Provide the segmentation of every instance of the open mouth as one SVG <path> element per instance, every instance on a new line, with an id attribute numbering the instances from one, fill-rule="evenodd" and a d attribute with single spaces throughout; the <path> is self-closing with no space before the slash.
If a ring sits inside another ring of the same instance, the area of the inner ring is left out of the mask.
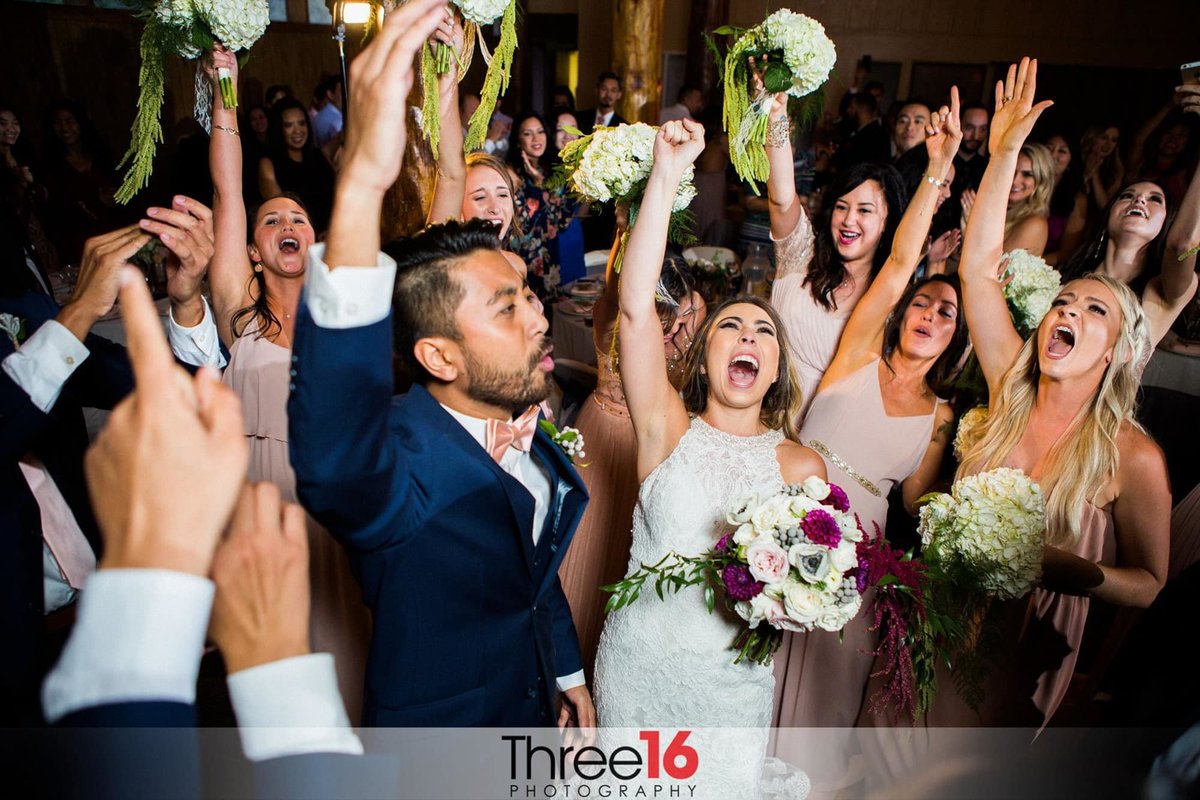
<path id="1" fill-rule="evenodd" d="M 300 249 L 300 243 L 298 239 L 290 237 L 284 239 L 280 242 L 279 249 L 281 253 L 290 254 L 298 253 Z"/>
<path id="2" fill-rule="evenodd" d="M 841 245 L 848 246 L 852 244 L 861 237 L 861 233 L 845 230 L 840 230 L 838 233 L 838 243 Z"/>
<path id="3" fill-rule="evenodd" d="M 1061 358 L 1065 356 L 1073 349 L 1076 340 L 1075 333 L 1069 328 L 1060 324 L 1054 328 L 1052 335 L 1046 349 L 1048 355 L 1054 358 Z"/>
<path id="4" fill-rule="evenodd" d="M 728 367 L 729 378 L 733 385 L 739 388 L 750 388 L 754 383 L 759 371 L 759 360 L 751 354 L 739 354 L 732 359 Z"/>
<path id="5" fill-rule="evenodd" d="M 1148 220 L 1148 213 L 1144 209 L 1137 207 L 1133 207 L 1125 212 L 1125 217 L 1137 216 Z"/>
<path id="6" fill-rule="evenodd" d="M 541 369 L 547 372 L 552 372 L 554 368 L 554 361 L 552 356 L 553 352 L 553 346 L 549 344 L 543 351 L 537 365 Z"/>
<path id="7" fill-rule="evenodd" d="M 930 338 L 932 334 L 927 327 L 923 326 L 919 326 L 914 329 L 914 334 L 921 337 L 926 338 Z"/>

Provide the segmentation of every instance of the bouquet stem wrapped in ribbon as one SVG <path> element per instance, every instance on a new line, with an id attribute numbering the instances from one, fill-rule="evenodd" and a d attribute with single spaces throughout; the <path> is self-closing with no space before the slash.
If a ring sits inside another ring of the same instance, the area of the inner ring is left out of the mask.
<path id="1" fill-rule="evenodd" d="M 517 46 L 516 23 L 518 9 L 516 0 L 450 0 L 462 16 L 464 32 L 464 47 L 461 55 L 456 55 L 451 47 L 443 43 L 429 43 L 422 49 L 421 68 L 423 95 L 421 126 L 436 158 L 440 139 L 440 119 L 437 88 L 438 77 L 457 67 L 457 80 L 462 81 L 470 66 L 476 41 L 487 66 L 480 104 L 470 119 L 464 145 L 466 153 L 480 149 L 484 143 L 492 115 L 499 99 L 507 90 L 511 74 L 511 67 Z M 483 35 L 484 28 L 494 25 L 500 21 L 500 40 L 494 52 L 489 51 Z"/>
<path id="2" fill-rule="evenodd" d="M 822 89 L 836 61 L 835 47 L 820 23 L 807 16 L 781 8 L 759 25 L 749 29 L 721 27 L 714 34 L 737 37 L 722 60 L 718 58 L 724 83 L 724 128 L 730 138 L 730 156 L 737 173 L 757 191 L 755 181 L 766 181 L 769 171 L 765 149 L 769 111 L 776 93 L 786 92 L 793 98 L 808 98 L 801 113 L 806 119 L 820 115 L 823 105 Z M 760 64 L 767 57 L 763 78 L 764 90 L 751 98 L 752 79 L 749 58 Z"/>
<path id="3" fill-rule="evenodd" d="M 165 59 L 170 54 L 186 59 L 197 59 L 217 41 L 234 51 L 247 50 L 263 35 L 269 22 L 269 0 L 139 0 L 139 10 L 135 13 L 145 24 L 140 44 L 141 65 L 139 76 L 138 110 L 131 130 L 131 144 L 118 166 L 130 166 L 115 196 L 118 202 L 127 203 L 149 182 L 158 143 L 162 142 L 161 111 L 165 90 Z M 237 107 L 236 89 L 230 75 L 219 76 L 222 101 L 228 109 Z M 207 96 L 197 101 L 197 116 L 207 125 Z M 197 85 L 200 90 L 207 87 L 207 82 L 198 78 Z"/>

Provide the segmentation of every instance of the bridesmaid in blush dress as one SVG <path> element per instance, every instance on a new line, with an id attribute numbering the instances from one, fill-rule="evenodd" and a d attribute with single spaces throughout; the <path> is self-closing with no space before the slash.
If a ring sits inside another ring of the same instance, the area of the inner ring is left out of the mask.
<path id="1" fill-rule="evenodd" d="M 218 330 L 231 355 L 222 380 L 237 392 L 242 402 L 251 453 L 249 480 L 275 482 L 284 501 L 296 501 L 294 474 L 289 461 L 287 413 L 291 363 L 291 333 L 304 279 L 306 253 L 316 238 L 305 207 L 294 197 L 285 195 L 264 201 L 255 212 L 249 238 L 246 211 L 242 197 L 241 147 L 236 132 L 236 112 L 223 107 L 212 67 L 214 132 L 210 143 L 210 166 L 214 183 L 214 223 L 217 247 L 207 273 Z M 341 692 L 352 723 L 360 718 L 370 618 L 342 547 L 310 517 L 308 521 L 312 596 L 310 634 L 313 650 L 333 653 Z M 216 45 L 212 61 L 237 75 L 237 62 L 230 52 Z"/>
<path id="2" fill-rule="evenodd" d="M 614 347 L 618 277 L 612 269 L 616 248 L 615 242 L 607 270 L 605 292 L 593 308 L 593 327 L 599 380 L 575 423 L 585 440 L 587 467 L 579 470 L 591 498 L 558 574 L 571 607 L 585 670 L 590 674 L 605 616 L 604 607 L 609 595 L 599 587 L 619 581 L 625 575 L 630 549 L 633 513 L 638 491 L 635 469 L 636 442 L 617 365 Z M 669 254 L 661 266 L 658 311 L 665 324 L 663 339 L 669 376 L 675 386 L 682 371 L 683 358 L 706 314 L 706 304 L 692 286 L 680 257 Z M 618 209 L 618 223 L 623 226 L 624 214 Z"/>

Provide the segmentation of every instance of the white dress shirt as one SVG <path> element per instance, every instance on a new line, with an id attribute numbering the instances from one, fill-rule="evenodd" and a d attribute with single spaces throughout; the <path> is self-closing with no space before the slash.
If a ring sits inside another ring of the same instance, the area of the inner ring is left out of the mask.
<path id="1" fill-rule="evenodd" d="M 59 661 L 44 683 L 41 697 L 47 719 L 52 722 L 86 708 L 117 703 L 160 701 L 194 704 L 196 684 L 215 586 L 206 578 L 174 571 L 147 569 L 105 569 L 93 574 L 81 599 L 77 622 Z M 328 654 L 312 654 L 273 662 L 229 675 L 228 682 L 245 754 L 253 761 L 312 752 L 362 754 L 361 742 L 351 729 L 337 686 L 333 658 Z"/>
<path id="2" fill-rule="evenodd" d="M 343 268 L 331 271 L 323 260 L 324 244 L 315 244 L 308 249 L 305 295 L 309 311 L 317 325 L 324 328 L 341 329 L 370 325 L 385 319 L 390 312 L 396 266 L 395 261 L 382 252 L 378 254 L 375 268 Z M 536 545 L 550 505 L 552 490 L 549 475 L 531 453 L 523 453 L 512 447 L 501 459 L 500 467 L 521 482 L 534 498 L 533 540 Z M 444 409 L 484 448 L 486 438 L 486 420 L 463 415 L 443 405 Z M 557 677 L 557 684 L 560 692 L 585 684 L 585 673 L 581 670 L 571 675 Z"/>
<path id="3" fill-rule="evenodd" d="M 87 346 L 57 320 L 47 320 L 14 352 L 4 359 L 0 366 L 38 409 L 48 414 L 57 401 L 66 382 L 90 354 Z M 221 355 L 213 316 L 205 299 L 203 319 L 191 329 L 178 325 L 169 312 L 168 337 L 175 355 L 182 360 L 195 365 L 211 364 L 223 366 L 225 358 Z M 62 535 L 85 538 L 74 518 L 63 518 L 64 511 L 69 515 L 69 506 L 47 470 L 39 462 L 21 465 L 39 472 L 40 480 L 28 482 L 41 511 L 43 524 L 57 525 Z M 49 546 L 43 541 L 43 589 L 44 613 L 50 613 L 71 603 L 77 593 L 67 582 Z"/>

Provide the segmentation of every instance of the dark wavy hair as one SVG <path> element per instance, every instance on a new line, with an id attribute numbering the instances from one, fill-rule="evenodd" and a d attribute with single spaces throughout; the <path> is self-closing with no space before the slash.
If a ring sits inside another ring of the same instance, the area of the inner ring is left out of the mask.
<path id="1" fill-rule="evenodd" d="M 416 382 L 425 385 L 434 379 L 415 356 L 415 345 L 420 339 L 437 336 L 461 342 L 461 335 L 455 319 L 455 313 L 465 294 L 465 290 L 452 274 L 451 268 L 479 251 L 501 251 L 495 225 L 479 218 L 462 222 L 454 220 L 429 226 L 411 238 L 397 240 L 385 246 L 383 250 L 398 263 L 393 298 L 393 329 L 396 352 L 409 376 Z"/>
<path id="2" fill-rule="evenodd" d="M 247 289 L 252 299 L 251 304 L 235 311 L 230 317 L 230 325 L 233 336 L 238 339 L 252 320 L 256 322 L 257 334 L 256 338 L 260 339 L 282 330 L 282 323 L 270 308 L 268 301 L 266 281 L 263 269 L 252 269 Z M 264 200 L 251 208 L 247 215 L 247 244 L 253 244 L 257 217 L 262 205 L 269 201 Z M 297 204 L 307 216 L 309 211 L 302 198 L 294 193 L 285 192 L 274 199 L 285 198 Z"/>
<path id="3" fill-rule="evenodd" d="M 301 112 L 308 135 L 302 149 L 305 160 L 317 154 L 317 149 L 311 123 L 307 110 L 303 104 L 294 98 L 288 97 L 281 100 L 268 110 L 269 122 L 267 144 L 268 155 L 273 161 L 288 158 L 288 149 L 283 130 L 283 113 L 290 110 L 297 110 Z"/>
<path id="4" fill-rule="evenodd" d="M 871 273 L 872 280 L 879 271 L 890 253 L 895 232 L 906 204 L 906 197 L 900 173 L 893 166 L 862 162 L 853 166 L 841 174 L 830 186 L 825 195 L 825 207 L 816 226 L 815 252 L 805 280 L 815 301 L 828 310 L 834 310 L 838 307 L 833 296 L 835 289 L 847 278 L 847 272 L 837 253 L 832 234 L 831 223 L 834 206 L 838 200 L 867 181 L 874 181 L 881 187 L 887 209 L 887 216 L 883 231 L 874 255 Z"/>
<path id="5" fill-rule="evenodd" d="M 761 423 L 770 429 L 783 431 L 788 438 L 799 442 L 795 421 L 801 402 L 801 389 L 795 373 L 781 318 L 769 302 L 756 296 L 740 296 L 727 299 L 710 312 L 698 330 L 685 357 L 680 392 L 685 408 L 690 415 L 700 415 L 707 407 L 709 388 L 708 376 L 704 371 L 711 332 L 716 322 L 728 307 L 739 304 L 750 304 L 765 312 L 775 328 L 779 346 L 779 379 L 772 384 L 761 401 L 759 418 Z"/>
<path id="6" fill-rule="evenodd" d="M 1136 183 L 1152 183 L 1162 191 L 1168 205 L 1162 228 L 1146 249 L 1141 272 L 1128 285 L 1140 299 L 1147 284 L 1160 273 L 1169 232 L 1175 220 L 1177 208 L 1171 206 L 1172 201 L 1159 181 L 1141 179 L 1126 182 L 1112 197 L 1101 213 L 1090 226 L 1088 236 L 1060 269 L 1064 282 L 1080 278 L 1099 269 L 1104 263 L 1109 238 L 1108 221 L 1113 208 L 1123 193 Z"/>
<path id="7" fill-rule="evenodd" d="M 899 345 L 905 313 L 918 293 L 925 287 L 934 282 L 948 284 L 955 292 L 958 310 L 955 320 L 955 330 L 946 348 L 925 375 L 926 385 L 939 397 L 948 397 L 952 381 L 956 376 L 959 362 L 969 342 L 969 336 L 962 300 L 961 285 L 957 275 L 934 274 L 911 285 L 893 307 L 884 325 L 883 334 L 883 361 L 891 370 L 890 357 Z"/>
<path id="8" fill-rule="evenodd" d="M 509 143 L 507 154 L 507 161 L 524 180 L 527 175 L 520 149 L 520 133 L 522 125 L 530 119 L 535 119 L 541 124 L 546 134 L 546 147 L 538 162 L 544 177 L 548 179 L 552 173 L 556 154 L 554 146 L 554 138 L 555 128 L 548 125 L 544 117 L 536 111 L 526 111 L 515 118 L 511 127 Z"/>

